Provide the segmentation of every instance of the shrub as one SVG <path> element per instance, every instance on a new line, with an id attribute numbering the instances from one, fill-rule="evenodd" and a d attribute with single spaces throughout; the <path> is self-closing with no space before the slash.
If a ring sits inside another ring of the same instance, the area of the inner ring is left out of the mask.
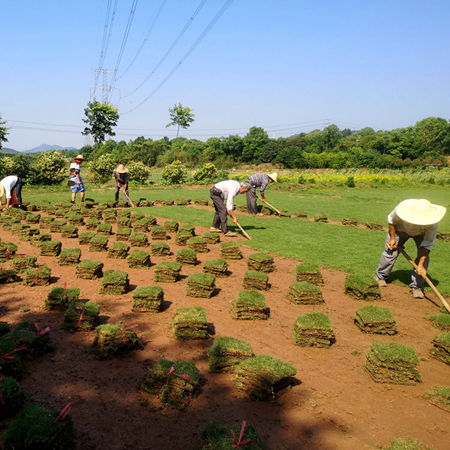
<path id="1" fill-rule="evenodd" d="M 53 185 L 61 183 L 67 176 L 66 161 L 60 152 L 54 151 L 41 153 L 31 166 L 31 170 L 29 174 L 29 181 L 33 184 Z"/>
<path id="2" fill-rule="evenodd" d="M 139 161 L 132 161 L 127 164 L 128 171 L 129 169 L 129 174 L 130 180 L 135 181 L 141 183 L 145 183 L 150 176 L 151 172 L 150 168 L 146 166 L 143 162 Z"/>
<path id="3" fill-rule="evenodd" d="M 173 184 L 181 184 L 185 182 L 187 178 L 187 172 L 186 170 L 179 160 L 175 160 L 170 165 L 166 166 L 162 172 L 161 176 L 161 180 L 162 184 L 168 185 Z"/>
<path id="4" fill-rule="evenodd" d="M 217 169 L 213 163 L 207 163 L 193 173 L 193 180 L 197 182 L 207 181 L 211 181 L 216 178 L 216 177 L 218 173 Z"/>
<path id="5" fill-rule="evenodd" d="M 104 154 L 90 162 L 89 167 L 91 170 L 95 182 L 105 182 L 112 177 L 112 173 L 115 167 L 115 161 L 112 159 L 111 154 Z"/>

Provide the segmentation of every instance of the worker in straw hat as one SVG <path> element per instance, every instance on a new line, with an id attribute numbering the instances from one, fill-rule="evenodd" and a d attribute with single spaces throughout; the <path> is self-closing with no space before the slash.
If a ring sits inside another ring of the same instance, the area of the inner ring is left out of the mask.
<path id="1" fill-rule="evenodd" d="M 85 199 L 85 192 L 86 190 L 80 173 L 81 171 L 81 165 L 85 158 L 80 154 L 75 157 L 73 162 L 70 165 L 70 178 L 68 184 L 71 188 L 72 193 L 71 202 L 73 204 L 75 203 L 76 195 L 80 191 L 80 198 L 83 203 Z"/>
<path id="2" fill-rule="evenodd" d="M 14 203 L 17 203 L 18 207 L 22 207 L 22 198 L 21 194 L 22 188 L 22 180 L 19 176 L 11 175 L 4 178 L 0 181 L 0 208 L 4 207 L 3 206 L 3 195 L 6 199 L 6 208 L 12 207 Z"/>
<path id="3" fill-rule="evenodd" d="M 115 201 L 118 202 L 119 196 L 119 191 L 122 190 L 126 193 L 126 197 L 124 194 L 125 201 L 129 201 L 128 193 L 129 175 L 128 170 L 123 164 L 119 164 L 113 172 L 113 175 L 115 179 L 116 184 L 115 189 Z"/>
<path id="4" fill-rule="evenodd" d="M 257 173 L 248 178 L 246 182 L 252 187 L 246 192 L 247 206 L 248 213 L 253 215 L 257 214 L 257 199 L 256 188 L 259 188 L 260 193 L 262 202 L 266 204 L 265 194 L 265 190 L 269 183 L 277 182 L 278 174 L 275 172 L 269 174 Z"/>
<path id="5" fill-rule="evenodd" d="M 385 249 L 382 255 L 375 275 L 375 279 L 380 287 L 386 287 L 386 280 L 390 273 L 399 254 L 398 248 L 403 246 L 409 238 L 413 238 L 416 244 L 417 250 L 417 257 L 415 261 L 419 269 L 412 272 L 410 286 L 412 295 L 417 298 L 424 298 L 423 290 L 424 276 L 426 276 L 429 260 L 429 254 L 433 246 L 439 223 L 445 214 L 446 208 L 442 206 L 433 204 L 424 199 L 408 199 L 399 203 L 388 216 L 388 224 L 389 228 L 385 243 Z"/>

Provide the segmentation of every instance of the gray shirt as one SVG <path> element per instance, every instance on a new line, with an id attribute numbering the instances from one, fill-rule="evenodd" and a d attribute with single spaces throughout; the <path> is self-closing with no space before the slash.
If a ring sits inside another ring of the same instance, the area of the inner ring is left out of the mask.
<path id="1" fill-rule="evenodd" d="M 260 193 L 264 193 L 264 192 L 266 188 L 269 183 L 269 177 L 267 174 L 259 173 L 258 173 L 253 175 L 246 180 L 253 188 L 259 187 L 260 189 Z"/>

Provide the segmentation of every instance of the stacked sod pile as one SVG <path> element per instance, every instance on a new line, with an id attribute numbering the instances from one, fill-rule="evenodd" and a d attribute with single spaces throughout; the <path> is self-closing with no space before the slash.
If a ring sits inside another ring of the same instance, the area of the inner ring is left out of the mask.
<path id="1" fill-rule="evenodd" d="M 267 274 L 255 271 L 246 271 L 244 275 L 243 282 L 243 289 L 250 289 L 265 290 L 269 289 L 269 279 Z"/>
<path id="2" fill-rule="evenodd" d="M 186 308 L 180 308 L 175 311 L 173 322 L 173 327 L 175 336 L 180 339 L 190 340 L 201 339 L 208 339 L 208 326 L 205 309 L 201 307 L 188 307 Z"/>
<path id="3" fill-rule="evenodd" d="M 227 337 L 215 338 L 213 345 L 205 352 L 207 353 L 210 372 L 218 373 L 223 372 L 233 372 L 238 364 L 247 359 L 253 356 L 253 353 L 251 345 L 248 341 Z"/>
<path id="4" fill-rule="evenodd" d="M 433 347 L 430 351 L 430 355 L 448 365 L 450 365 L 450 332 L 445 332 L 435 336 L 432 340 Z"/>
<path id="5" fill-rule="evenodd" d="M 93 218 L 88 219 L 85 224 L 87 229 L 90 230 L 96 230 L 100 222 L 97 218 L 91 217 Z"/>
<path id="6" fill-rule="evenodd" d="M 50 231 L 53 232 L 61 232 L 64 225 L 65 227 L 66 223 L 64 220 L 56 220 L 50 223 Z"/>
<path id="7" fill-rule="evenodd" d="M 197 256 L 195 251 L 191 249 L 181 249 L 176 252 L 176 261 L 182 264 L 195 265 L 198 263 Z"/>
<path id="8" fill-rule="evenodd" d="M 154 282 L 176 282 L 179 278 L 180 273 L 181 269 L 181 264 L 177 262 L 160 262 L 154 269 L 155 275 Z"/>
<path id="9" fill-rule="evenodd" d="M 59 241 L 45 241 L 40 244 L 40 255 L 43 256 L 57 256 L 61 253 L 62 243 Z"/>
<path id="10" fill-rule="evenodd" d="M 102 270 L 104 265 L 101 261 L 83 260 L 77 265 L 76 270 L 76 277 L 83 279 L 96 279 L 102 277 Z"/>
<path id="11" fill-rule="evenodd" d="M 235 368 L 235 383 L 237 387 L 245 392 L 253 400 L 263 400 L 274 401 L 296 384 L 292 377 L 296 375 L 297 371 L 293 366 L 279 359 L 266 355 L 260 355 L 246 359 Z"/>
<path id="12" fill-rule="evenodd" d="M 437 314 L 428 316 L 426 317 L 432 324 L 434 326 L 439 329 L 443 331 L 450 331 L 450 314 L 446 313 L 440 313 L 442 314 Z"/>
<path id="13" fill-rule="evenodd" d="M 55 220 L 53 217 L 49 216 L 44 216 L 43 218 L 42 216 L 39 222 L 39 226 L 41 230 L 46 230 L 50 229 L 50 224 Z"/>
<path id="14" fill-rule="evenodd" d="M 365 366 L 369 373 L 376 382 L 383 383 L 401 384 L 410 385 L 421 381 L 420 375 L 416 368 L 419 361 L 415 352 L 412 348 L 395 342 L 389 343 L 371 343 L 371 348 L 368 352 Z"/>
<path id="15" fill-rule="evenodd" d="M 81 225 L 84 223 L 84 219 L 82 215 L 77 213 L 69 213 L 67 217 L 69 221 L 70 224 L 77 225 Z"/>
<path id="16" fill-rule="evenodd" d="M 133 293 L 133 305 L 132 310 L 139 312 L 148 312 L 155 313 L 160 311 L 164 297 L 164 292 L 162 288 L 158 286 L 144 286 L 142 287 L 138 287 Z"/>
<path id="17" fill-rule="evenodd" d="M 130 244 L 133 246 L 144 247 L 149 246 L 149 244 L 146 233 L 138 232 L 130 235 L 129 238 Z"/>
<path id="18" fill-rule="evenodd" d="M 331 322 L 325 314 L 320 312 L 312 312 L 298 316 L 294 325 L 294 335 L 296 344 L 303 347 L 320 347 L 324 348 L 329 347 L 335 342 L 335 337 Z"/>
<path id="19" fill-rule="evenodd" d="M 187 284 L 187 295 L 191 297 L 208 298 L 212 297 L 216 288 L 215 283 L 215 276 L 211 274 L 205 273 L 197 273 L 189 276 Z"/>
<path id="20" fill-rule="evenodd" d="M 23 255 L 21 256 L 17 256 L 10 260 L 10 266 L 18 272 L 20 272 L 27 269 L 27 268 L 31 268 L 35 267 L 37 259 L 37 257 L 36 256 L 28 255 Z"/>
<path id="21" fill-rule="evenodd" d="M 342 222 L 342 225 L 349 226 L 356 226 L 358 225 L 358 221 L 356 219 L 350 218 L 343 218 L 341 222 Z"/>
<path id="22" fill-rule="evenodd" d="M 345 293 L 349 295 L 358 300 L 372 301 L 381 300 L 381 292 L 379 287 L 376 282 L 369 277 L 366 277 L 354 274 L 347 274 L 345 281 Z"/>
<path id="23" fill-rule="evenodd" d="M 320 271 L 320 267 L 318 264 L 305 262 L 305 263 L 296 266 L 296 280 L 302 282 L 307 282 L 319 286 L 323 285 L 323 279 Z"/>
<path id="24" fill-rule="evenodd" d="M 81 250 L 78 248 L 73 248 L 71 249 L 63 249 L 60 254 L 58 260 L 58 264 L 61 265 L 76 265 L 80 262 L 81 254 Z"/>
<path id="25" fill-rule="evenodd" d="M 95 233 L 93 232 L 84 232 L 79 234 L 79 244 L 81 245 L 85 245 L 89 244 L 91 240 L 95 235 Z"/>
<path id="26" fill-rule="evenodd" d="M 297 281 L 290 285 L 287 297 L 289 301 L 295 304 L 302 305 L 312 305 L 325 303 L 324 302 L 321 291 L 319 287 L 313 284 L 307 282 L 301 281 Z"/>
<path id="27" fill-rule="evenodd" d="M 220 243 L 220 235 L 216 233 L 204 233 L 202 237 L 204 238 L 208 245 L 209 244 L 215 244 Z"/>
<path id="28" fill-rule="evenodd" d="M 426 392 L 423 397 L 427 400 L 432 404 L 450 413 L 450 387 L 446 386 L 435 386 L 434 388 Z"/>
<path id="29" fill-rule="evenodd" d="M 175 243 L 178 245 L 182 246 L 187 245 L 187 241 L 193 236 L 188 232 L 184 231 L 179 231 L 175 236 Z"/>
<path id="30" fill-rule="evenodd" d="M 0 242 L 0 261 L 5 261 L 9 258 L 14 257 L 12 256 L 16 254 L 18 248 L 17 247 L 14 243 L 8 242 L 2 241 L 4 242 Z"/>
<path id="31" fill-rule="evenodd" d="M 100 252 L 107 251 L 108 237 L 106 236 L 102 236 L 96 235 L 90 240 L 89 245 L 89 251 L 96 252 Z"/>
<path id="32" fill-rule="evenodd" d="M 354 320 L 355 324 L 363 331 L 368 333 L 393 335 L 397 333 L 397 324 L 389 309 L 373 305 L 367 305 L 358 309 L 356 312 Z"/>
<path id="33" fill-rule="evenodd" d="M 141 347 L 141 343 L 134 330 L 135 326 L 131 326 L 107 324 L 97 326 L 95 330 L 96 332 L 92 348 L 93 352 L 98 359 L 106 359 L 111 358 L 121 353 L 137 349 Z"/>
<path id="34" fill-rule="evenodd" d="M 62 226 L 61 231 L 61 233 L 62 237 L 67 238 L 77 238 L 78 236 L 78 227 L 75 225 L 71 225 L 70 224 Z"/>
<path id="35" fill-rule="evenodd" d="M 17 271 L 13 269 L 10 269 L 0 268 L 0 284 L 11 283 L 18 281 Z"/>
<path id="36" fill-rule="evenodd" d="M 315 214 L 313 218 L 315 222 L 326 223 L 328 222 L 328 218 L 325 214 L 319 213 L 317 214 Z"/>
<path id="37" fill-rule="evenodd" d="M 245 290 L 243 291 L 239 291 L 237 298 L 232 300 L 230 312 L 234 319 L 243 320 L 268 320 L 270 312 L 266 305 L 264 295 L 254 290 Z"/>
<path id="38" fill-rule="evenodd" d="M 275 270 L 273 257 L 264 253 L 255 253 L 250 255 L 247 261 L 248 270 L 252 270 L 267 273 L 273 272 Z"/>
<path id="39" fill-rule="evenodd" d="M 31 403 L 26 405 L 22 411 L 17 416 L 5 433 L 3 440 L 3 450 L 34 449 L 75 449 L 75 432 L 70 414 L 58 420 L 59 411 L 49 411 L 42 407 L 36 404 Z"/>
<path id="40" fill-rule="evenodd" d="M 177 232 L 179 227 L 179 226 L 178 222 L 174 221 L 167 221 L 164 223 L 164 227 L 167 232 Z"/>
<path id="41" fill-rule="evenodd" d="M 131 221 L 129 217 L 125 216 L 118 216 L 116 222 L 119 227 L 129 227 L 131 223 Z"/>
<path id="42" fill-rule="evenodd" d="M 2 400 L 0 403 L 0 419 L 4 419 L 15 415 L 23 408 L 25 401 L 25 395 L 23 390 L 17 380 L 12 377 L 6 376 L 2 376 L 0 379 L 0 390 L 2 393 Z"/>
<path id="43" fill-rule="evenodd" d="M 376 223 L 372 222 L 368 222 L 365 224 L 367 228 L 372 230 L 383 231 L 383 225 Z"/>
<path id="44" fill-rule="evenodd" d="M 148 218 L 144 217 L 144 218 L 137 220 L 133 222 L 133 228 L 134 232 L 143 232 L 145 233 L 149 231 L 150 221 L 149 222 Z"/>
<path id="45" fill-rule="evenodd" d="M 88 331 L 94 329 L 97 325 L 99 321 L 99 315 L 100 307 L 98 304 L 89 301 L 85 303 L 77 301 L 73 301 L 68 304 L 64 317 L 64 327 L 68 330 L 73 332 L 76 331 Z"/>
<path id="46" fill-rule="evenodd" d="M 1 376 L 10 376 L 18 380 L 22 378 L 24 373 L 23 366 L 23 361 L 22 357 L 23 349 L 18 350 L 16 343 L 10 340 L 6 340 L 2 338 L 0 341 L 0 353 L 2 361 L 1 366 Z M 8 356 L 12 356 L 14 358 L 8 358 Z"/>
<path id="47" fill-rule="evenodd" d="M 151 229 L 151 236 L 153 240 L 165 240 L 167 239 L 166 230 L 164 227 L 160 226 L 153 226 Z"/>
<path id="48" fill-rule="evenodd" d="M 197 393 L 199 385 L 199 371 L 193 362 L 182 361 L 176 362 L 164 359 L 160 359 L 157 363 L 148 368 L 146 376 L 141 387 L 141 389 L 150 393 L 159 395 L 163 407 L 170 405 L 180 409 L 187 407 L 190 401 Z"/>
<path id="49" fill-rule="evenodd" d="M 116 231 L 116 240 L 119 241 L 128 241 L 131 234 L 131 228 L 127 227 L 118 227 Z"/>
<path id="50" fill-rule="evenodd" d="M 40 247 L 40 246 L 42 242 L 46 242 L 51 240 L 51 234 L 47 233 L 43 233 L 45 234 L 37 234 L 32 236 L 30 242 L 30 244 L 36 247 Z"/>
<path id="51" fill-rule="evenodd" d="M 179 226 L 179 231 L 184 232 L 188 232 L 191 236 L 195 236 L 195 226 L 187 224 L 186 224 Z"/>
<path id="52" fill-rule="evenodd" d="M 206 273 L 210 273 L 216 276 L 221 277 L 227 276 L 228 270 L 228 263 L 223 259 L 213 259 L 215 260 L 210 260 L 205 262 L 203 266 L 203 272 Z"/>
<path id="53" fill-rule="evenodd" d="M 68 288 L 56 287 L 51 290 L 48 294 L 47 298 L 45 302 L 45 307 L 49 310 L 61 309 L 66 306 L 68 302 L 78 301 L 80 293 L 80 288 Z"/>
<path id="54" fill-rule="evenodd" d="M 25 219 L 28 224 L 35 224 L 39 223 L 40 219 L 40 214 L 29 213 L 27 214 L 26 215 L 26 219 Z"/>
<path id="55" fill-rule="evenodd" d="M 109 223 L 107 224 L 112 224 L 116 222 L 116 215 L 115 210 L 105 210 L 103 213 L 103 218 L 104 222 Z"/>
<path id="56" fill-rule="evenodd" d="M 127 262 L 129 267 L 132 268 L 145 268 L 151 266 L 150 254 L 142 250 L 133 250 L 127 258 Z"/>
<path id="57" fill-rule="evenodd" d="M 32 268 L 26 269 L 22 277 L 24 285 L 33 286 L 44 286 L 50 284 L 51 274 L 51 269 L 47 266 L 43 265 L 36 268 Z"/>
<path id="58" fill-rule="evenodd" d="M 127 243 L 117 241 L 112 244 L 108 249 L 108 258 L 117 258 L 122 259 L 126 258 L 130 247 Z"/>
<path id="59" fill-rule="evenodd" d="M 152 243 L 150 247 L 151 247 L 151 254 L 154 256 L 166 256 L 170 255 L 170 249 L 169 245 L 165 242 L 160 242 L 158 243 Z"/>
<path id="60" fill-rule="evenodd" d="M 96 232 L 97 230 L 97 235 L 106 236 L 107 236 L 111 235 L 112 231 L 112 228 L 111 224 L 107 223 L 100 223 L 97 227 Z"/>
<path id="61" fill-rule="evenodd" d="M 206 253 L 209 251 L 206 240 L 204 238 L 195 236 L 197 237 L 191 237 L 187 242 L 188 247 L 189 247 L 199 253 Z"/>
<path id="62" fill-rule="evenodd" d="M 263 450 L 264 447 L 256 429 L 251 423 L 238 423 L 231 426 L 228 426 L 222 422 L 216 421 L 208 423 L 201 433 L 202 445 L 201 450 L 231 450 L 241 446 L 247 450 Z"/>
<path id="63" fill-rule="evenodd" d="M 101 286 L 99 292 L 102 294 L 110 294 L 119 295 L 125 293 L 129 290 L 129 280 L 128 275 L 126 272 L 114 270 L 108 270 L 104 272 Z"/>
<path id="64" fill-rule="evenodd" d="M 220 248 L 221 256 L 222 258 L 227 259 L 238 260 L 243 258 L 243 256 L 238 244 L 237 244 L 233 242 L 225 242 L 220 244 Z"/>

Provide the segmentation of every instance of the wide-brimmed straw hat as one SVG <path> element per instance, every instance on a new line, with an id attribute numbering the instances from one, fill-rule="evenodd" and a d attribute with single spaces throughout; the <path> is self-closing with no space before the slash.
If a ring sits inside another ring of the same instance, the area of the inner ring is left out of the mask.
<path id="1" fill-rule="evenodd" d="M 128 173 L 128 169 L 122 164 L 119 164 L 115 170 L 118 173 Z"/>
<path id="2" fill-rule="evenodd" d="M 269 178 L 270 178 L 275 182 L 277 182 L 278 174 L 276 172 L 272 172 L 274 173 L 267 174 Z"/>
<path id="3" fill-rule="evenodd" d="M 76 160 L 84 161 L 86 159 L 80 154 L 78 155 L 73 159 Z"/>
<path id="4" fill-rule="evenodd" d="M 442 206 L 434 204 L 425 199 L 408 199 L 399 204 L 396 209 L 396 215 L 403 221 L 416 225 L 431 225 L 439 223 L 445 214 L 446 212 L 446 208 Z"/>

